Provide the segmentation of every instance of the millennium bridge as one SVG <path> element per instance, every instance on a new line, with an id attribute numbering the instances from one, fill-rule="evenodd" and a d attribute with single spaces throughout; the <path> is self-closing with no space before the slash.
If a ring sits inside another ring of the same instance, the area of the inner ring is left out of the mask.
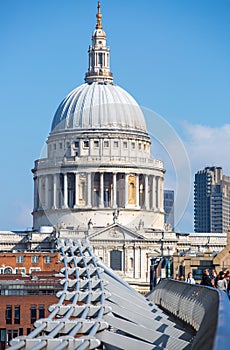
<path id="1" fill-rule="evenodd" d="M 227 350 L 230 346 L 230 304 L 226 294 L 215 289 L 198 285 L 190 285 L 179 281 L 169 280 L 163 280 L 145 297 L 134 290 L 101 261 L 92 251 L 88 241 L 63 240 L 57 240 L 57 248 L 60 252 L 63 266 L 58 276 L 63 287 L 57 294 L 57 303 L 49 307 L 50 315 L 46 318 L 37 320 L 34 324 L 35 328 L 28 336 L 20 336 L 12 340 L 9 350 L 24 349 L 37 350 L 41 349 L 54 350 L 82 350 L 86 349 L 131 350 L 163 350 L 185 350 Z"/>

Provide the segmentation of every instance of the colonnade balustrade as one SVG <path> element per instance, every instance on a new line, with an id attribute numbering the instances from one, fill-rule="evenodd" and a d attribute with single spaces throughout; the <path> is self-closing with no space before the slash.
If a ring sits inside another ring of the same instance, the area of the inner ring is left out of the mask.
<path id="1" fill-rule="evenodd" d="M 34 211 L 40 210 L 76 208 L 130 208 L 150 210 L 158 210 L 163 211 L 163 177 L 155 175 L 137 174 L 133 174 L 121 172 L 97 172 L 93 173 L 73 172 L 68 172 L 64 173 L 58 173 L 50 175 L 40 175 L 34 178 Z"/>

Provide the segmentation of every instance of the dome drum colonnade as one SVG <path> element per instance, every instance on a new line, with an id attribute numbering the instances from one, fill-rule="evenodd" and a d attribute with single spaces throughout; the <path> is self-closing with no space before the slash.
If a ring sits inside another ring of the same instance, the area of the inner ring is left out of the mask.
<path id="1" fill-rule="evenodd" d="M 69 172 L 46 175 L 42 175 L 34 178 L 34 186 L 35 190 L 34 199 L 34 211 L 54 209 L 81 208 L 131 208 L 151 210 L 158 210 L 163 211 L 162 202 L 157 194 L 162 192 L 162 178 L 158 176 L 142 174 L 133 174 L 122 172 L 110 172 L 103 171 L 94 173 L 73 172 Z"/>
<path id="2" fill-rule="evenodd" d="M 106 43 L 106 34 L 102 28 L 100 8 L 100 3 L 98 7 L 96 28 L 92 36 L 92 44 L 89 48 L 89 68 L 85 78 L 86 83 L 73 90 L 62 102 L 57 110 L 52 123 L 51 132 L 47 140 L 48 156 L 35 162 L 34 175 L 34 228 L 48 224 L 46 216 L 47 212 L 51 224 L 64 223 L 71 226 L 70 222 L 65 222 L 64 212 L 70 208 L 72 215 L 82 215 L 83 210 L 86 216 L 82 222 L 86 223 L 91 220 L 94 209 L 129 209 L 134 217 L 141 210 L 143 219 L 146 213 L 159 216 L 156 221 L 153 217 L 152 222 L 158 222 L 157 229 L 163 229 L 164 214 L 163 207 L 163 189 L 164 171 L 162 161 L 150 158 L 150 141 L 142 111 L 134 99 L 124 90 L 113 83 L 113 76 L 110 70 L 110 50 Z M 94 212 L 93 221 L 94 226 L 100 226 L 101 217 L 96 218 Z M 139 224 L 134 219 L 134 227 Z M 56 214 L 52 219 L 52 212 Z M 79 221 L 71 220 L 71 223 Z"/>

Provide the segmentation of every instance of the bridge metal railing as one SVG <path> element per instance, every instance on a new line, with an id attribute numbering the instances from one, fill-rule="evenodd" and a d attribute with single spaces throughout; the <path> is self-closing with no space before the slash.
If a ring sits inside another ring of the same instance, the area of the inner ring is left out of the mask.
<path id="1" fill-rule="evenodd" d="M 152 301 L 177 318 L 193 328 L 197 333 L 192 344 L 192 350 L 226 350 L 230 348 L 230 305 L 228 297 L 225 293 L 216 289 L 199 285 L 193 285 L 178 281 L 167 279 L 160 282 L 153 291 L 148 294 L 148 299 Z"/>

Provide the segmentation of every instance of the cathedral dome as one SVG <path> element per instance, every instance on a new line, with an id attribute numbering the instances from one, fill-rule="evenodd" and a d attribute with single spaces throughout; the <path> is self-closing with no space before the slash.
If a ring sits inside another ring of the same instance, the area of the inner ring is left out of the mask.
<path id="1" fill-rule="evenodd" d="M 137 131 L 146 133 L 146 128 L 144 116 L 140 108 L 132 96 L 123 89 L 116 85 L 110 84 L 105 84 L 98 82 L 94 82 L 90 84 L 83 84 L 72 91 L 67 96 L 60 104 L 55 114 L 52 124 L 51 132 L 62 132 L 66 130 L 84 130 L 88 129 L 92 130 L 99 129 L 119 129 L 130 131 Z"/>

